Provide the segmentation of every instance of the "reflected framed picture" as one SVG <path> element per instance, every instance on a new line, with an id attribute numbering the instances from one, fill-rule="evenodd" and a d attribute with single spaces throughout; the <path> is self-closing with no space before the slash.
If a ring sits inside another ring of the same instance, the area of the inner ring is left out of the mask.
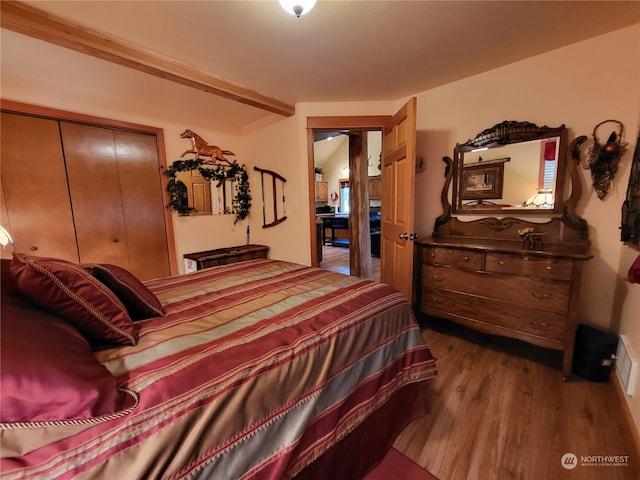
<path id="1" fill-rule="evenodd" d="M 504 163 L 495 163 L 488 165 L 477 164 L 475 165 L 465 165 L 462 170 L 461 187 L 461 196 L 462 200 L 494 199 L 502 199 L 503 193 Z"/>

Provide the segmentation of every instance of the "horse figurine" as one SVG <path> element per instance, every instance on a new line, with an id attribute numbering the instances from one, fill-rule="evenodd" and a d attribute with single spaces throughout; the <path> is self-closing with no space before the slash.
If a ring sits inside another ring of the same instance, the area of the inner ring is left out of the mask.
<path id="1" fill-rule="evenodd" d="M 223 155 L 235 155 L 233 152 L 221 149 L 217 146 L 207 144 L 205 140 L 194 132 L 188 129 L 187 129 L 179 136 L 182 138 L 189 138 L 191 141 L 192 149 L 186 151 L 180 156 L 183 157 L 188 153 L 194 153 L 198 159 L 201 155 L 211 157 L 213 161 L 217 160 L 226 162 L 232 164 Z"/>

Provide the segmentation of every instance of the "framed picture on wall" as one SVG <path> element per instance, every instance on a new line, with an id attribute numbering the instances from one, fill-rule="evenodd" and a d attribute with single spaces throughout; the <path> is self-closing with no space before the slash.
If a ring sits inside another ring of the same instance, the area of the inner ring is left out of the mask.
<path id="1" fill-rule="evenodd" d="M 494 199 L 502 199 L 503 191 L 504 163 L 495 163 L 490 165 L 485 165 L 479 164 L 466 166 L 462 169 L 461 190 L 463 200 Z"/>

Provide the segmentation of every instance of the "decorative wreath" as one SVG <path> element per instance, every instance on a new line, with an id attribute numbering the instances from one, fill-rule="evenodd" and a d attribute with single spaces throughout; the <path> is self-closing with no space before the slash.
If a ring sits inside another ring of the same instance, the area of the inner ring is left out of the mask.
<path id="1" fill-rule="evenodd" d="M 251 199 L 248 173 L 244 165 L 239 165 L 235 160 L 228 165 L 198 159 L 176 160 L 167 169 L 165 173 L 170 179 L 167 188 L 170 198 L 169 206 L 175 210 L 181 215 L 189 215 L 195 210 L 188 205 L 187 187 L 177 177 L 178 172 L 197 170 L 204 178 L 217 181 L 218 188 L 226 181 L 231 179 L 234 183 L 235 193 L 232 200 L 233 211 L 236 216 L 234 223 L 244 219 L 248 216 L 251 205 Z"/>
<path id="2" fill-rule="evenodd" d="M 603 201 L 610 189 L 617 171 L 620 158 L 625 152 L 627 148 L 627 143 L 622 143 L 623 125 L 620 121 L 614 120 L 606 120 L 594 126 L 593 135 L 594 142 L 588 153 L 588 163 L 587 167 L 591 172 L 593 187 L 599 199 Z M 597 132 L 598 128 L 607 123 L 613 123 L 617 124 L 619 131 L 612 131 L 605 143 L 601 144 L 597 136 Z"/>

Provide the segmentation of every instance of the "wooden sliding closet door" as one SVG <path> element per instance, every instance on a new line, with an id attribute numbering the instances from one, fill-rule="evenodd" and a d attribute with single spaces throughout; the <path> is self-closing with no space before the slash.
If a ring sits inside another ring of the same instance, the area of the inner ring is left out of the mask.
<path id="1" fill-rule="evenodd" d="M 71 123 L 60 122 L 64 153 L 66 163 L 70 197 L 76 225 L 76 234 L 79 254 L 81 263 L 99 262 L 115 264 L 127 269 L 129 265 L 129 257 L 119 181 L 118 166 L 115 148 L 113 130 Z"/>
<path id="2" fill-rule="evenodd" d="M 151 131 L 120 128 L 105 124 L 50 117 L 46 115 L 2 111 L 1 124 L 1 164 L 2 224 L 13 234 L 15 251 L 65 259 L 82 263 L 112 263 L 127 269 L 143 280 L 171 275 L 172 255 L 170 251 L 163 187 L 156 133 Z"/>
<path id="3" fill-rule="evenodd" d="M 170 275 L 168 246 L 166 239 L 162 195 L 156 143 L 154 136 L 66 122 L 60 122 L 72 206 L 74 214 L 79 255 L 81 262 L 113 263 L 129 270 L 141 279 L 147 279 Z"/>
<path id="4" fill-rule="evenodd" d="M 8 228 L 14 240 L 14 251 L 36 255 L 60 258 L 75 262 L 79 262 L 73 219 L 68 191 L 64 160 L 62 154 L 58 121 L 4 112 L 1 115 L 1 139 L 0 150 L 2 154 L 1 171 L 3 198 L 4 202 L 2 224 Z"/>
<path id="5" fill-rule="evenodd" d="M 128 246 L 130 269 L 144 279 L 158 278 L 170 275 L 169 249 L 167 242 L 163 200 L 156 137 L 152 135 L 115 131 L 115 142 L 124 217 Z"/>

